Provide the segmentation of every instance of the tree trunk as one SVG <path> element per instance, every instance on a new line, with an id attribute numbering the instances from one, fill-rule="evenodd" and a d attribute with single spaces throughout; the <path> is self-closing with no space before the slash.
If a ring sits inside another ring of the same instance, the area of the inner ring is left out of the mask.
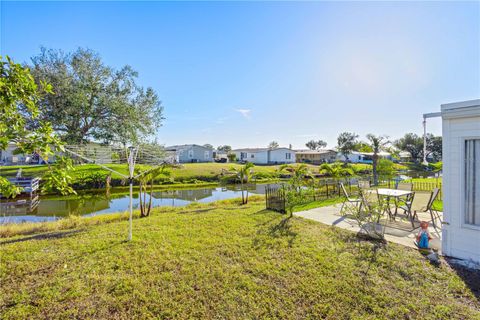
<path id="1" fill-rule="evenodd" d="M 243 179 L 241 179 L 241 188 L 242 200 L 242 204 L 245 204 L 244 195 Z"/>
<path id="2" fill-rule="evenodd" d="M 142 200 L 142 182 L 140 182 L 139 189 L 139 204 L 141 216 L 145 215 L 144 214 Z"/>
<path id="3" fill-rule="evenodd" d="M 378 185 L 378 175 L 377 170 L 378 156 L 379 155 L 375 154 L 373 156 L 373 181 L 375 186 Z"/>
<path id="4" fill-rule="evenodd" d="M 147 216 L 149 216 L 151 211 L 152 206 L 153 190 L 153 180 L 152 178 L 150 186 L 149 203 L 147 212 Z"/>

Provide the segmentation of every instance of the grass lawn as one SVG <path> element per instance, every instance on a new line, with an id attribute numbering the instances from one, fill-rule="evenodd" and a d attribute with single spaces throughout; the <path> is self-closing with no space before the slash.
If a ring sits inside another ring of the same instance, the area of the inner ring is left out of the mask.
<path id="1" fill-rule="evenodd" d="M 171 169 L 171 177 L 180 181 L 193 179 L 206 180 L 212 180 L 217 178 L 217 176 L 221 174 L 223 170 L 228 170 L 233 167 L 240 167 L 240 164 L 220 163 L 191 163 L 187 164 L 182 164 L 180 168 Z M 14 176 L 20 167 L 24 176 L 41 176 L 48 167 L 45 165 L 38 165 L 36 166 L 10 166 L 0 167 L 0 174 L 6 176 Z M 110 172 L 94 164 L 84 164 L 82 165 L 77 165 L 73 174 L 75 176 L 81 176 L 82 174 L 93 173 L 98 173 L 107 174 Z M 280 166 L 278 165 L 273 165 L 271 166 L 255 166 L 254 171 L 261 174 L 274 174 Z M 127 164 L 109 164 L 108 167 L 123 174 L 128 174 Z M 146 165 L 137 165 L 137 168 L 144 171 L 150 167 Z M 113 173 L 111 178 L 118 179 L 122 179 L 120 175 Z"/>
<path id="2" fill-rule="evenodd" d="M 0 313 L 3 319 L 46 318 L 51 319 L 80 318 L 114 319 L 151 318 L 179 319 L 196 318 L 245 319 L 250 318 L 307 319 L 352 319 L 480 319 L 480 303 L 459 275 L 444 262 L 438 268 L 430 264 L 416 251 L 392 243 L 381 249 L 373 243 L 359 240 L 353 233 L 300 218 L 288 218 L 284 215 L 265 210 L 263 200 L 258 196 L 250 205 L 240 206 L 233 200 L 202 205 L 196 204 L 181 208 L 158 208 L 150 218 L 134 220 L 134 242 L 126 243 L 127 222 L 119 216 L 106 224 L 103 218 L 77 219 L 72 230 L 25 236 L 16 236 L 0 240 Z"/>

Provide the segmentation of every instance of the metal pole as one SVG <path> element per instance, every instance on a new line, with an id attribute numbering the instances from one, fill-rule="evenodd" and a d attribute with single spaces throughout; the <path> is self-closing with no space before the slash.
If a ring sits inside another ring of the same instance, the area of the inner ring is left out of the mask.
<path id="1" fill-rule="evenodd" d="M 132 229 L 133 211 L 133 199 L 132 201 L 133 195 L 133 180 L 134 179 L 130 178 L 129 187 L 130 194 L 129 207 L 129 228 L 128 241 L 131 241 L 132 239 Z"/>
<path id="2" fill-rule="evenodd" d="M 424 130 L 423 145 L 423 163 L 424 165 L 428 165 L 426 154 L 427 150 L 426 144 L 427 146 L 427 139 L 426 122 L 426 118 L 424 115 L 423 126 Z"/>
<path id="3" fill-rule="evenodd" d="M 129 169 L 129 186 L 130 192 L 129 211 L 129 228 L 128 241 L 132 241 L 133 225 L 132 227 L 133 221 L 133 185 L 134 173 L 135 161 L 138 149 L 134 148 L 130 148 L 129 153 L 128 159 Z"/>

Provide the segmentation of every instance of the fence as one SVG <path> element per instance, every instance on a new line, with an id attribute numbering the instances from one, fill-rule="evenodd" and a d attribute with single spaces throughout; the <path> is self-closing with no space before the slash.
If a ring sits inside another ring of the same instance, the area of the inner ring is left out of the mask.
<path id="1" fill-rule="evenodd" d="M 269 185 L 265 188 L 266 207 L 267 209 L 284 213 L 286 212 L 286 201 L 285 194 L 283 186 L 277 186 L 273 187 Z"/>
<path id="2" fill-rule="evenodd" d="M 339 183 L 343 183 L 348 193 L 355 195 L 358 191 L 358 180 L 370 180 L 367 178 L 364 179 L 350 178 L 344 179 L 323 179 L 318 181 L 314 184 L 302 188 L 301 201 L 305 203 L 343 196 Z M 266 202 L 266 208 L 272 210 L 284 213 L 286 212 L 287 204 L 287 198 L 286 193 L 287 189 L 285 185 L 278 185 L 276 186 L 267 186 L 265 190 Z M 439 188 L 440 192 L 437 199 L 442 201 L 442 183 L 436 180 L 434 181 L 408 181 L 413 184 L 413 191 L 426 191 L 430 192 L 435 188 Z M 376 187 L 379 187 L 395 189 L 399 181 L 395 179 L 379 179 L 378 183 Z"/>
<path id="3" fill-rule="evenodd" d="M 340 182 L 344 183 L 346 188 L 351 192 L 357 189 L 357 186 L 349 180 L 340 181 L 331 179 L 324 179 L 313 185 L 306 187 L 302 187 L 301 196 L 297 197 L 295 205 L 298 205 L 304 203 L 308 203 L 319 200 L 325 200 L 325 199 L 338 197 L 342 195 L 340 187 Z M 266 207 L 267 209 L 285 213 L 287 206 L 287 200 L 288 185 L 280 185 L 272 186 L 268 185 L 265 189 Z"/>

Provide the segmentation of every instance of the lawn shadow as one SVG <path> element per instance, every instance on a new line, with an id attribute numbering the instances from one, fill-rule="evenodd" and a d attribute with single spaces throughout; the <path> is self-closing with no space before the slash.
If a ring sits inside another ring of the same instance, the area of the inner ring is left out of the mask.
<path id="1" fill-rule="evenodd" d="M 472 292 L 478 301 L 480 302 L 480 270 L 476 269 L 471 269 L 464 266 L 459 263 L 455 262 L 455 259 L 449 260 L 451 259 L 446 258 L 445 261 L 456 273 L 463 281 L 466 285 Z"/>
<path id="2" fill-rule="evenodd" d="M 253 242 L 254 247 L 258 248 L 262 246 L 264 247 L 272 245 L 272 240 L 286 238 L 288 242 L 289 247 L 292 246 L 297 234 L 292 228 L 291 220 L 292 216 L 285 216 L 277 223 L 279 217 L 275 217 L 262 223 L 257 224 L 258 229 L 257 234 Z"/>
<path id="3" fill-rule="evenodd" d="M 21 242 L 33 240 L 59 239 L 74 235 L 84 231 L 86 229 L 79 229 L 75 230 L 65 231 L 51 232 L 45 233 L 29 236 L 24 237 L 10 240 L 2 241 L 1 240 L 0 245 L 4 245 L 8 244 Z"/>

